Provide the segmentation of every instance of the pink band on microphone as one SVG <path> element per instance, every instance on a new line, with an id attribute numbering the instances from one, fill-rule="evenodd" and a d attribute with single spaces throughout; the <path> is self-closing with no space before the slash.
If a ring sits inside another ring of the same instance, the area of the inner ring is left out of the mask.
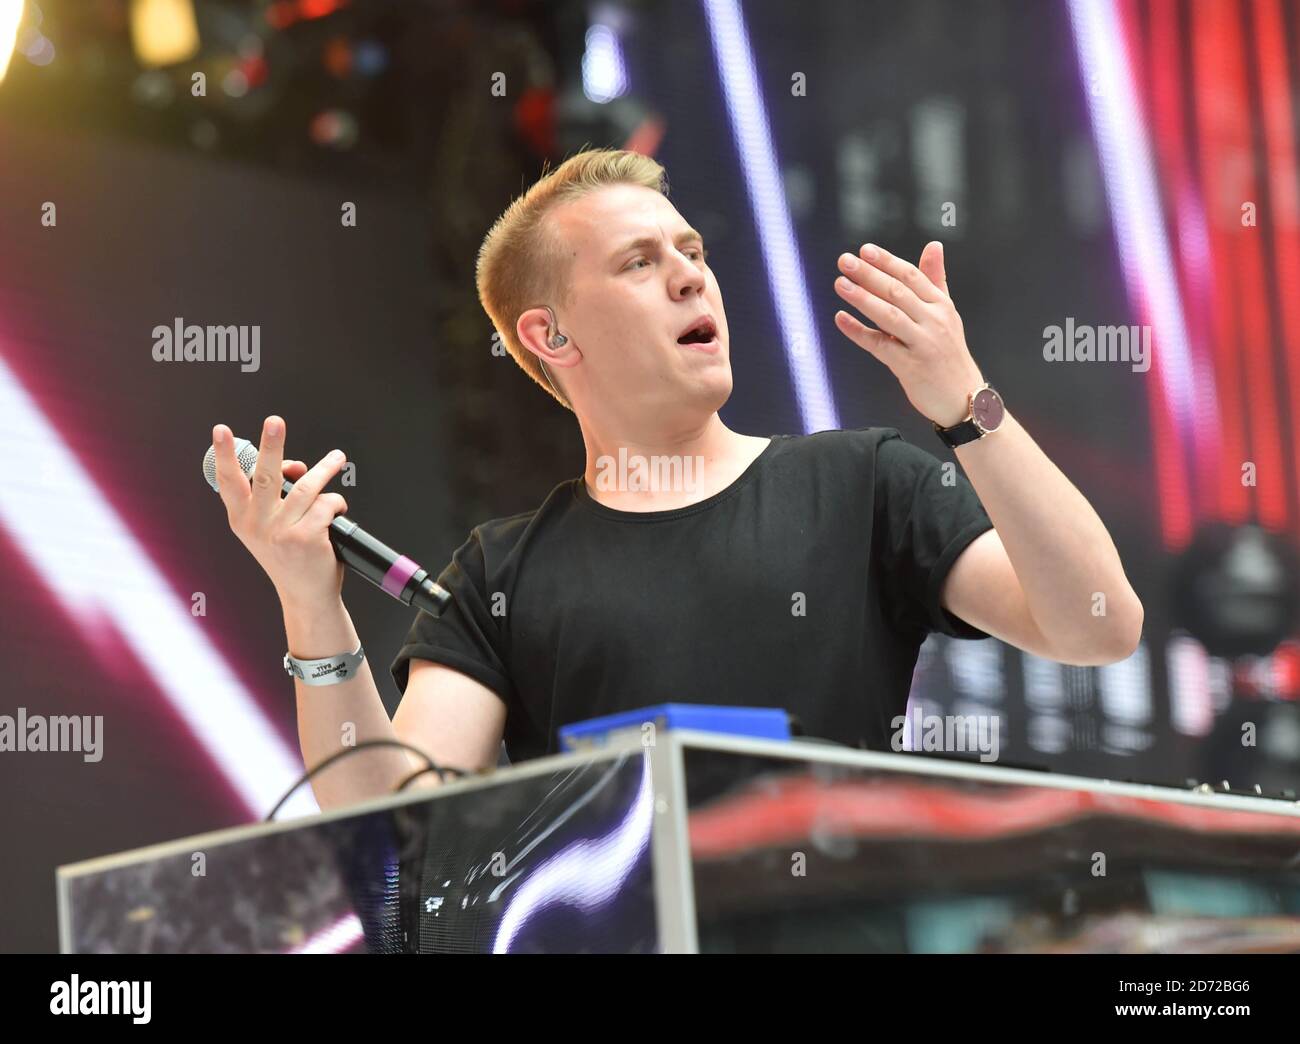
<path id="1" fill-rule="evenodd" d="M 385 592 L 395 597 L 400 595 L 410 579 L 421 567 L 408 557 L 403 555 L 396 560 L 384 577 L 381 586 Z"/>

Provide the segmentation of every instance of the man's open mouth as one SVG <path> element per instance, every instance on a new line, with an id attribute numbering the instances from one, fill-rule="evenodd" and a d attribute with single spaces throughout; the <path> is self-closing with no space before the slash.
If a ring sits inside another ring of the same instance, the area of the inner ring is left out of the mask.
<path id="1" fill-rule="evenodd" d="M 711 342 L 716 336 L 717 332 L 715 322 L 709 317 L 705 316 L 698 319 L 680 335 L 676 341 L 680 344 L 699 344 Z"/>

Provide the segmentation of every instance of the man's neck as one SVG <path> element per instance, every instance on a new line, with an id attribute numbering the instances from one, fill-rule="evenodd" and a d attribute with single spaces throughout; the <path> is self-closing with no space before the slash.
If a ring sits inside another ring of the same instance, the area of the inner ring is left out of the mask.
<path id="1" fill-rule="evenodd" d="M 715 412 L 697 429 L 674 431 L 639 431 L 635 433 L 597 432 L 584 428 L 587 459 L 584 477 L 588 494 L 599 503 L 617 510 L 640 512 L 666 510 L 688 506 L 712 496 L 730 486 L 760 454 L 770 440 L 732 432 Z"/>

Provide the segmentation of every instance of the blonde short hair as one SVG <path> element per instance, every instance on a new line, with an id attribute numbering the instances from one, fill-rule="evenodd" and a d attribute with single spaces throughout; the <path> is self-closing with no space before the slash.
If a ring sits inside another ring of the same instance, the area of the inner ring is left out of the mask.
<path id="1" fill-rule="evenodd" d="M 527 374 L 566 408 L 573 409 L 551 386 L 537 356 L 522 345 L 515 330 L 519 316 L 529 308 L 567 304 L 569 297 L 568 276 L 572 259 L 544 220 L 555 207 L 609 185 L 624 184 L 639 185 L 668 195 L 667 176 L 663 166 L 648 156 L 626 150 L 592 149 L 575 154 L 531 186 L 524 194 L 513 201 L 487 232 L 479 251 L 476 268 L 476 282 L 480 301 L 511 356 Z"/>

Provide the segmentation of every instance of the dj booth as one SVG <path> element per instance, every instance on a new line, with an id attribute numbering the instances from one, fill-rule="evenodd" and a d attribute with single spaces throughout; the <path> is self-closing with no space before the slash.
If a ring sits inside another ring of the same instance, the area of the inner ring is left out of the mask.
<path id="1" fill-rule="evenodd" d="M 872 753 L 805 741 L 753 740 L 687 730 L 618 737 L 595 749 L 539 759 L 491 773 L 302 819 L 225 830 L 58 868 L 60 949 L 64 952 L 1182 952 L 1300 951 L 1300 802 L 1085 779 L 907 754 Z"/>

